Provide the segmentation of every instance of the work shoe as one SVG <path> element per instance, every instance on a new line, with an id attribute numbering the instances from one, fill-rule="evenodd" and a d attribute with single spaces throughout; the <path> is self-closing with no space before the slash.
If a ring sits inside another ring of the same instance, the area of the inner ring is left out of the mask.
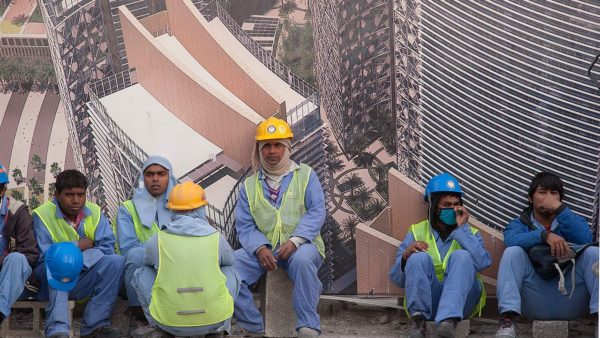
<path id="1" fill-rule="evenodd" d="M 301 338 L 315 337 L 319 336 L 319 331 L 313 329 L 308 327 L 303 327 L 298 330 L 298 337 Z"/>
<path id="2" fill-rule="evenodd" d="M 410 316 L 408 331 L 408 338 L 424 338 L 426 333 L 426 321 L 424 316 L 419 313 L 416 313 Z"/>
<path id="3" fill-rule="evenodd" d="M 123 334 L 122 334 L 120 330 L 116 328 L 109 326 L 104 326 L 99 328 L 98 328 L 91 333 L 87 335 L 81 335 L 81 338 L 124 338 L 127 336 Z"/>
<path id="4" fill-rule="evenodd" d="M 450 318 L 444 320 L 440 322 L 436 329 L 436 336 L 438 337 L 449 338 L 453 338 L 455 337 L 456 329 L 457 324 L 459 320 L 454 318 Z"/>
<path id="5" fill-rule="evenodd" d="M 264 333 L 253 332 L 249 331 L 237 324 L 232 324 L 231 327 L 230 332 L 229 330 L 228 335 L 233 336 L 254 337 L 264 337 Z"/>
<path id="6" fill-rule="evenodd" d="M 499 328 L 495 334 L 495 338 L 516 338 L 516 325 L 514 322 L 513 317 L 502 313 L 499 322 Z"/>
<path id="7" fill-rule="evenodd" d="M 134 330 L 131 334 L 132 337 L 137 338 L 165 338 L 172 337 L 171 335 L 158 328 L 148 325 L 144 326 L 141 326 Z"/>
<path id="8" fill-rule="evenodd" d="M 69 338 L 69 334 L 63 333 L 57 333 L 55 334 L 54 334 L 48 337 L 49 338 Z"/>

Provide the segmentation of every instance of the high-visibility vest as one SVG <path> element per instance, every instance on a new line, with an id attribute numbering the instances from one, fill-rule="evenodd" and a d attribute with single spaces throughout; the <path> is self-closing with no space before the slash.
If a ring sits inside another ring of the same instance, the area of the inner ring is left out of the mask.
<path id="1" fill-rule="evenodd" d="M 132 200 L 128 200 L 122 203 L 122 204 L 131 215 L 136 236 L 140 243 L 144 243 L 148 241 L 153 235 L 159 232 L 158 226 L 156 222 L 153 222 L 152 226 L 149 228 L 143 225 L 138 215 L 134 204 Z M 118 244 L 117 231 L 117 223 L 116 216 L 112 226 L 113 230 L 116 240 L 115 244 L 115 248 L 116 252 L 120 254 L 120 249 Z"/>
<path id="2" fill-rule="evenodd" d="M 450 248 L 446 254 L 443 261 L 441 259 L 437 244 L 430 226 L 428 219 L 417 224 L 411 225 L 409 231 L 412 232 L 415 241 L 425 241 L 428 245 L 428 249 L 427 251 L 432 260 L 437 278 L 442 283 L 449 258 L 452 252 L 463 248 L 461 246 L 456 240 L 452 240 Z M 482 290 L 479 302 L 470 316 L 471 317 L 475 315 L 481 316 L 481 312 L 486 303 L 486 294 L 483 282 L 479 273 L 477 273 L 477 278 L 481 285 Z M 479 231 L 475 228 L 469 227 L 472 234 L 475 234 Z M 406 306 L 406 296 L 404 302 L 404 307 L 408 315 L 408 310 Z"/>
<path id="3" fill-rule="evenodd" d="M 80 237 L 75 229 L 70 224 L 66 222 L 64 218 L 56 218 L 56 204 L 52 201 L 47 201 L 32 212 L 39 217 L 51 235 L 53 242 L 78 241 Z M 101 210 L 99 206 L 90 202 L 86 202 L 85 205 L 91 212 L 90 216 L 85 217 L 83 221 L 84 232 L 86 237 L 93 241 L 95 240 L 95 233 L 101 217 Z"/>
<path id="4" fill-rule="evenodd" d="M 289 239 L 295 230 L 297 225 L 302 217 L 306 213 L 305 200 L 305 193 L 312 169 L 305 164 L 301 164 L 299 169 L 295 170 L 290 183 L 282 198 L 279 210 L 275 207 L 265 198 L 262 184 L 258 172 L 247 178 L 244 183 L 248 198 L 250 212 L 259 230 L 266 236 L 274 250 L 278 243 L 283 244 Z M 322 257 L 325 258 L 325 253 L 323 240 L 319 234 L 313 241 Z"/>
<path id="5" fill-rule="evenodd" d="M 219 258 L 219 236 L 218 231 L 208 236 L 181 236 L 160 231 L 158 235 L 159 269 L 152 290 L 152 299 L 149 309 L 153 319 L 162 325 L 176 327 L 190 327 L 210 325 L 221 322 L 231 317 L 233 313 L 233 299 L 226 286 L 226 278 L 220 269 Z"/>

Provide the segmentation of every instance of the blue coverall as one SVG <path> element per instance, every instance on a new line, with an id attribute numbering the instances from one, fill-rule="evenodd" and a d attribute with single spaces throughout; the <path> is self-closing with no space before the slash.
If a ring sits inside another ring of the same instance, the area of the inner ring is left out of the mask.
<path id="1" fill-rule="evenodd" d="M 287 271 L 288 275 L 294 284 L 293 297 L 293 304 L 297 317 L 296 329 L 306 327 L 320 331 L 320 320 L 317 309 L 322 286 L 317 274 L 322 262 L 322 258 L 312 241 L 319 235 L 326 216 L 323 191 L 315 172 L 311 171 L 305 194 L 305 202 L 306 212 L 301 219 L 292 235 L 309 240 L 298 247 L 297 251 L 293 253 L 287 261 L 278 260 L 277 265 Z M 258 229 L 250 212 L 247 194 L 244 186 L 242 186 L 236 208 L 236 228 L 242 248 L 235 251 L 236 261 L 234 267 L 240 276 L 242 282 L 238 296 L 235 302 L 235 310 L 234 315 L 237 319 L 237 324 L 251 332 L 264 332 L 264 323 L 261 315 L 254 303 L 253 298 L 248 286 L 256 283 L 266 271 L 260 264 L 256 255 L 256 250 L 263 246 L 271 248 L 271 244 L 263 233 Z M 267 198 L 272 205 L 279 208 L 283 196 L 294 174 L 289 172 L 282 180 L 278 197 L 275 202 Z M 270 195 L 263 174 L 259 173 L 265 197 Z M 276 258 L 277 247 L 274 254 Z"/>
<path id="2" fill-rule="evenodd" d="M 565 288 L 569 293 L 564 295 L 558 291 L 559 276 L 545 280 L 536 273 L 526 251 L 533 246 L 543 243 L 541 234 L 546 228 L 537 221 L 531 212 L 526 210 L 521 216 L 510 222 L 504 231 L 504 240 L 507 247 L 504 252 L 499 266 L 497 291 L 498 305 L 500 313 L 511 311 L 521 314 L 530 319 L 547 320 L 572 320 L 578 318 L 587 313 L 588 308 L 590 313 L 598 313 L 598 277 L 592 272 L 592 266 L 599 258 L 598 247 L 588 247 L 576 258 L 575 271 L 575 287 L 573 295 L 569 298 L 572 288 L 571 277 L 571 267 L 564 272 L 565 280 Z M 551 231 L 560 236 L 568 242 L 579 245 L 587 244 L 592 241 L 592 233 L 585 219 L 572 211 L 567 207 L 563 207 L 555 218 L 551 225 Z"/>
<path id="3" fill-rule="evenodd" d="M 70 328 L 68 299 L 81 300 L 91 296 L 84 311 L 80 334 L 86 335 L 103 326 L 109 326 L 112 313 L 123 277 L 124 267 L 124 257 L 114 254 L 114 246 L 115 238 L 111 227 L 104 215 L 101 215 L 95 234 L 94 247 L 83 251 L 84 268 L 74 289 L 69 292 L 59 291 L 48 286 L 46 274 L 45 259 L 45 253 L 54 242 L 45 225 L 35 213 L 33 217 L 35 234 L 40 250 L 40 260 L 35 269 L 36 276 L 41 285 L 38 295 L 38 300 L 49 301 L 46 313 L 45 333 L 46 337 L 59 333 L 69 334 Z M 65 218 L 56 200 L 52 201 L 57 205 L 56 212 L 56 218 Z M 77 231 L 80 237 L 85 237 L 83 219 Z M 83 209 L 85 217 L 91 216 L 91 212 L 85 205 Z"/>
<path id="4" fill-rule="evenodd" d="M 390 271 L 390 278 L 397 285 L 406 289 L 406 304 L 408 313 L 412 315 L 418 312 L 430 321 L 434 319 L 437 325 L 443 320 L 453 318 L 468 318 L 479 301 L 482 291 L 480 282 L 476 279 L 476 273 L 490 266 L 491 262 L 489 254 L 483 246 L 483 241 L 479 232 L 472 234 L 468 225 L 458 226 L 443 242 L 438 232 L 429 225 L 435 239 L 442 262 L 449 250 L 454 239 L 461 245 L 462 249 L 456 250 L 450 255 L 444 276 L 443 281 L 439 281 L 436 275 L 432 259 L 427 252 L 419 252 L 411 254 L 406 262 L 403 262 L 402 254 L 414 240 L 413 233 L 409 231 L 398 250 L 395 262 Z"/>

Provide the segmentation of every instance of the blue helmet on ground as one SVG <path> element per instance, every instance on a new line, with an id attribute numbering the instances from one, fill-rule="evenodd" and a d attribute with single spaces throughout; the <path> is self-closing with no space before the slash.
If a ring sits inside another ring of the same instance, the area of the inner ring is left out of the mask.
<path id="1" fill-rule="evenodd" d="M 7 170 L 4 166 L 0 164 L 0 184 L 5 184 L 9 183 L 9 178 Z"/>
<path id="2" fill-rule="evenodd" d="M 71 242 L 62 242 L 51 245 L 47 251 L 45 261 L 47 278 L 49 286 L 60 291 L 69 291 L 75 287 L 83 267 L 83 256 L 78 246 Z"/>
<path id="3" fill-rule="evenodd" d="M 458 180 L 454 177 L 448 173 L 443 173 L 438 175 L 431 178 L 426 186 L 424 194 L 424 200 L 429 203 L 431 194 L 444 192 L 447 193 L 456 193 L 463 197 L 464 193 L 462 191 Z"/>

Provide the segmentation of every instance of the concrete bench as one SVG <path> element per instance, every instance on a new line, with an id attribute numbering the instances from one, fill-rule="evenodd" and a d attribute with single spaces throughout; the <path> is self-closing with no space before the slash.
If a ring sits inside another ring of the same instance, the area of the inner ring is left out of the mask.
<path id="1" fill-rule="evenodd" d="M 292 295 L 293 285 L 287 274 L 283 268 L 279 268 L 266 274 L 261 280 L 261 290 L 260 309 L 264 319 L 265 327 L 265 337 L 293 337 L 297 335 L 295 330 L 296 320 L 296 315 L 293 308 Z"/>
<path id="2" fill-rule="evenodd" d="M 468 337 L 470 330 L 470 321 L 468 320 L 461 320 L 457 325 L 456 329 L 455 338 L 464 338 Z M 435 322 L 431 321 L 427 321 L 426 324 L 426 336 L 429 337 L 436 337 L 435 331 L 436 327 Z"/>
<path id="3" fill-rule="evenodd" d="M 533 338 L 561 338 L 569 336 L 569 332 L 568 321 L 548 321 L 534 320 L 532 324 L 532 334 Z"/>
<path id="4" fill-rule="evenodd" d="M 3 321 L 1 329 L 1 337 L 8 338 L 43 337 L 44 331 L 44 327 L 41 326 L 41 321 L 42 317 L 41 315 L 42 309 L 46 308 L 48 302 L 28 301 L 17 301 L 12 307 L 12 309 L 32 309 L 32 324 L 31 329 L 13 328 L 11 324 L 11 315 Z M 75 301 L 69 301 L 69 318 L 72 323 L 72 317 L 73 309 L 75 305 Z M 74 333 L 73 326 L 71 326 L 71 337 L 75 337 Z"/>

